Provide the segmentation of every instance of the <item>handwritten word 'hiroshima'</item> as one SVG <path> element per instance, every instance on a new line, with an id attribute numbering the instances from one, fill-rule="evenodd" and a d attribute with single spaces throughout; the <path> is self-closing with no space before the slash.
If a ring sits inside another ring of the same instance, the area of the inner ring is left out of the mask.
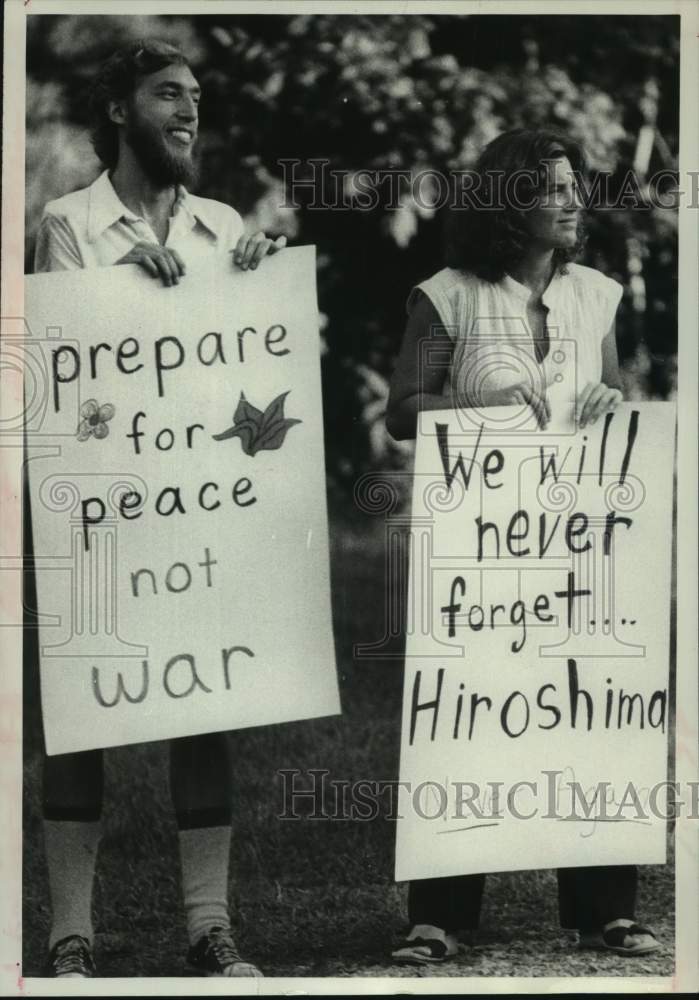
<path id="1" fill-rule="evenodd" d="M 566 725 L 571 729 L 589 732 L 594 728 L 610 729 L 635 728 L 642 730 L 646 727 L 665 733 L 667 704 L 667 689 L 657 689 L 646 699 L 642 694 L 614 687 L 611 678 L 607 678 L 603 697 L 590 691 L 580 684 L 576 660 L 569 657 L 566 667 L 566 676 L 562 683 L 547 682 L 528 695 L 519 689 L 495 698 L 478 691 L 466 692 L 466 684 L 440 667 L 426 683 L 422 676 L 429 671 L 418 670 L 413 681 L 411 696 L 409 740 L 412 746 L 417 737 L 428 738 L 432 742 L 440 738 L 473 740 L 475 731 L 485 725 L 496 726 L 509 738 L 516 739 L 532 728 L 547 732 Z"/>

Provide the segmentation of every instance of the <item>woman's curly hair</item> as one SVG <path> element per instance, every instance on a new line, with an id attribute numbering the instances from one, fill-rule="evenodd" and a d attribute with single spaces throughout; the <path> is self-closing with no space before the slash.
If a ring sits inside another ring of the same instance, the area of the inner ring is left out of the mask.
<path id="1" fill-rule="evenodd" d="M 142 39 L 134 42 L 114 53 L 104 64 L 94 81 L 90 90 L 88 102 L 91 128 L 91 141 L 98 157 L 106 167 L 111 169 L 116 166 L 119 152 L 118 127 L 109 117 L 108 108 L 111 101 L 126 99 L 131 96 L 142 79 L 170 65 L 189 65 L 187 58 L 177 47 L 157 39 Z"/>
<path id="2" fill-rule="evenodd" d="M 485 147 L 473 171 L 466 172 L 458 179 L 454 202 L 447 223 L 447 266 L 465 270 L 491 282 L 499 281 L 524 256 L 530 239 L 526 225 L 527 206 L 532 208 L 546 185 L 548 162 L 564 157 L 568 158 L 576 174 L 585 170 L 584 156 L 580 146 L 564 134 L 552 129 L 528 129 L 520 128 L 503 133 Z M 579 229 L 580 235 L 575 248 L 554 250 L 553 263 L 561 272 L 565 272 L 567 263 L 576 257 L 583 245 L 582 233 Z"/>

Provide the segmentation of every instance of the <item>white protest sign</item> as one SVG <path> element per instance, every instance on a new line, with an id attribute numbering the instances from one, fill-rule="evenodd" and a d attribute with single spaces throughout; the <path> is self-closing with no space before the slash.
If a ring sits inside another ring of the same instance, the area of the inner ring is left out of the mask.
<path id="1" fill-rule="evenodd" d="M 544 431 L 503 431 L 517 417 L 513 407 L 484 410 L 469 423 L 457 410 L 423 414 L 415 462 L 400 778 L 402 785 L 397 831 L 396 878 L 402 880 L 492 871 L 664 861 L 670 612 L 674 406 L 668 403 L 632 403 L 577 431 L 567 416 Z"/>
<path id="2" fill-rule="evenodd" d="M 318 327 L 313 247 L 283 251 L 251 273 L 235 270 L 228 255 L 189 271 L 177 287 L 165 288 L 134 266 L 31 276 L 26 285 L 28 380 L 28 421 L 28 461 L 40 625 L 42 707 L 49 754 L 324 716 L 339 713 L 331 619 Z"/>

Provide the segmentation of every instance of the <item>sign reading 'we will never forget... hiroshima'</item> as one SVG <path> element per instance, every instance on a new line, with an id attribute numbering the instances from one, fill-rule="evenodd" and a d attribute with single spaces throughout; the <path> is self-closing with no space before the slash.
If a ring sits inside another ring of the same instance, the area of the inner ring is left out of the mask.
<path id="1" fill-rule="evenodd" d="M 552 405 L 554 418 L 545 432 L 524 425 L 514 407 L 424 414 L 417 447 L 413 495 L 407 644 L 400 779 L 410 791 L 398 818 L 396 873 L 398 880 L 492 871 L 665 861 L 665 803 L 656 793 L 666 780 L 669 703 L 669 665 L 674 405 L 669 403 L 625 403 L 590 426 L 576 428 L 572 407 Z"/>

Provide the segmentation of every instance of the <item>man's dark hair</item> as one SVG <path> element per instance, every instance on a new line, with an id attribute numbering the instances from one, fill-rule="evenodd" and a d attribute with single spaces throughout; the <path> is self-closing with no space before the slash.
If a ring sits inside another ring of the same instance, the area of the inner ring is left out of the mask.
<path id="1" fill-rule="evenodd" d="M 528 129 L 520 128 L 503 133 L 485 147 L 474 169 L 458 179 L 454 205 L 447 222 L 447 266 L 469 271 L 486 280 L 493 282 L 499 281 L 525 255 L 530 238 L 526 226 L 527 205 L 531 208 L 545 186 L 551 161 L 567 156 L 577 177 L 585 168 L 584 157 L 581 147 L 564 134 L 552 129 Z M 553 264 L 564 273 L 567 265 L 579 252 L 583 242 L 581 237 L 574 249 L 554 249 Z"/>
<path id="2" fill-rule="evenodd" d="M 127 99 L 131 96 L 142 79 L 171 65 L 189 65 L 187 58 L 177 47 L 157 39 L 143 39 L 134 42 L 114 53 L 103 65 L 92 86 L 89 97 L 89 109 L 91 124 L 91 138 L 96 154 L 107 168 L 115 168 L 118 158 L 118 128 L 111 120 L 108 113 L 108 106 L 111 101 Z"/>

